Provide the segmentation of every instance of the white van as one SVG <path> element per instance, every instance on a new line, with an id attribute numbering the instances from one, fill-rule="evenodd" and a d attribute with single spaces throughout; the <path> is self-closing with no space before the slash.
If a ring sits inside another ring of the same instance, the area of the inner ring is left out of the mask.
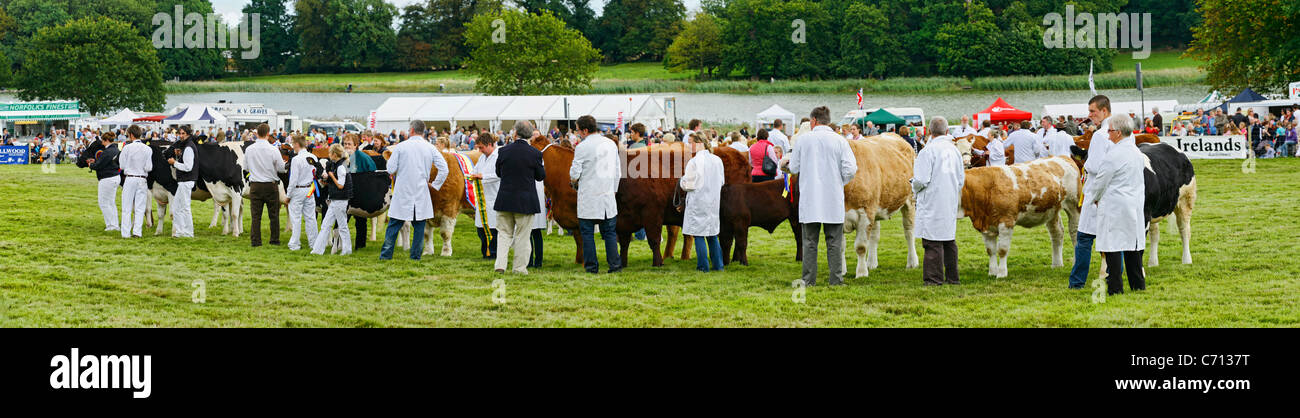
<path id="1" fill-rule="evenodd" d="M 905 120 L 909 126 L 925 128 L 924 127 L 928 122 L 926 119 L 923 109 L 911 107 L 900 107 L 898 108 L 883 108 L 887 111 Z M 852 124 L 863 117 L 867 116 L 881 108 L 872 108 L 861 110 L 855 109 L 846 113 L 840 124 Z"/>

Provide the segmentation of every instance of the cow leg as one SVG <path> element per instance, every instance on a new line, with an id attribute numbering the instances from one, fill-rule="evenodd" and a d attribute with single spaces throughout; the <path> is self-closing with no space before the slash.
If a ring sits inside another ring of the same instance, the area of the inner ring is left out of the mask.
<path id="1" fill-rule="evenodd" d="M 168 208 L 169 204 L 162 202 L 158 202 L 160 212 L 157 221 L 155 235 L 161 235 L 163 231 L 164 224 L 168 214 Z"/>
<path id="2" fill-rule="evenodd" d="M 441 237 L 443 241 L 443 246 L 440 255 L 444 257 L 451 257 L 453 254 L 453 249 L 452 240 L 457 220 L 455 217 L 444 217 L 441 222 Z"/>
<path id="3" fill-rule="evenodd" d="M 1179 200 L 1174 211 L 1177 222 L 1183 249 L 1182 256 L 1182 264 L 1191 264 L 1192 260 L 1190 249 L 1190 220 L 1196 197 L 1196 181 L 1194 177 L 1189 185 L 1181 187 Z"/>
<path id="4" fill-rule="evenodd" d="M 210 229 L 216 227 L 220 221 L 223 210 L 222 206 L 217 200 L 214 195 L 213 204 L 214 208 L 212 220 L 209 226 Z"/>
<path id="5" fill-rule="evenodd" d="M 902 207 L 902 220 L 906 244 L 908 252 L 906 268 L 911 269 L 919 267 L 918 255 L 915 246 L 915 238 L 914 234 L 915 220 L 915 204 L 913 200 L 909 199 Z"/>
<path id="6" fill-rule="evenodd" d="M 663 252 L 670 255 L 675 253 L 676 246 L 681 227 L 669 226 L 667 228 L 667 241 Z M 649 228 L 647 228 L 647 238 L 649 235 Z"/>
<path id="7" fill-rule="evenodd" d="M 629 252 L 632 239 L 632 234 L 619 232 L 618 237 L 619 244 L 621 265 L 627 267 L 629 260 Z"/>
<path id="8" fill-rule="evenodd" d="M 789 221 L 795 239 L 796 255 L 796 261 L 801 262 L 803 257 L 802 229 L 798 222 L 794 218 L 790 218 Z"/>
<path id="9" fill-rule="evenodd" d="M 874 269 L 878 268 L 878 244 L 880 240 L 881 230 L 881 226 L 878 220 L 872 219 L 868 227 L 868 242 L 869 242 L 867 254 L 868 258 L 867 261 L 870 269 Z"/>
<path id="10" fill-rule="evenodd" d="M 987 231 L 983 231 L 982 234 L 986 248 L 987 253 L 989 257 L 989 261 L 988 276 L 996 276 L 998 271 L 997 252 L 997 243 L 998 235 L 996 229 L 990 229 Z"/>
<path id="11" fill-rule="evenodd" d="M 740 265 L 748 266 L 749 264 L 747 257 L 748 228 L 737 228 L 734 235 L 736 252 L 737 256 L 735 258 Z M 724 248 L 723 252 L 724 256 L 727 252 Z"/>
<path id="12" fill-rule="evenodd" d="M 424 243 L 422 255 L 430 255 L 434 254 L 434 234 L 435 224 L 441 223 L 444 219 L 435 215 L 435 219 L 430 219 L 425 222 Z M 449 248 L 450 246 L 444 243 L 444 248 Z M 446 232 L 445 227 L 441 231 Z"/>
<path id="13" fill-rule="evenodd" d="M 583 244 L 581 234 L 579 234 L 577 230 L 568 230 L 569 234 L 574 238 L 576 248 L 575 257 L 575 263 L 579 265 L 584 265 L 584 255 Z"/>
<path id="14" fill-rule="evenodd" d="M 1164 218 L 1154 218 L 1149 221 L 1147 231 L 1149 242 L 1149 261 L 1148 265 L 1154 267 L 1159 265 L 1158 256 L 1158 252 L 1160 232 L 1160 226 Z"/>
<path id="15" fill-rule="evenodd" d="M 1063 233 L 1058 212 L 1054 214 L 1053 218 L 1048 220 L 1046 225 L 1048 230 L 1052 245 L 1052 262 L 1051 267 L 1055 268 L 1063 266 Z"/>
<path id="16" fill-rule="evenodd" d="M 691 260 L 693 253 L 692 254 L 693 246 L 693 237 L 682 234 L 682 253 L 681 260 Z M 668 253 L 667 255 L 670 259 L 672 257 L 672 253 Z"/>
<path id="17" fill-rule="evenodd" d="M 652 252 L 652 266 L 656 267 L 660 267 L 664 265 L 664 254 L 660 252 L 660 243 L 662 239 L 663 229 L 662 224 L 657 221 L 654 223 L 647 223 L 646 232 L 647 240 Z M 671 234 L 671 232 L 674 227 L 668 227 Z M 671 252 L 666 253 L 671 256 Z M 678 231 L 681 227 L 677 227 Z"/>
<path id="18" fill-rule="evenodd" d="M 878 222 L 873 219 L 869 220 L 865 228 L 860 223 L 857 228 L 854 246 L 857 258 L 856 278 L 865 278 L 869 276 L 869 270 L 877 266 L 871 261 L 876 250 L 879 236 L 878 231 L 873 233 L 873 231 L 879 228 Z"/>
<path id="19" fill-rule="evenodd" d="M 997 251 L 998 259 L 998 273 L 997 278 L 1006 278 L 1008 274 L 1007 261 L 1013 233 L 1015 225 L 1009 226 L 998 225 L 999 232 L 998 237 L 998 247 Z"/>
<path id="20" fill-rule="evenodd" d="M 1065 211 L 1067 218 L 1067 224 L 1066 234 L 1070 241 L 1070 248 L 1077 246 L 1077 237 L 1080 208 L 1072 204 L 1066 205 Z"/>
<path id="21" fill-rule="evenodd" d="M 404 250 L 409 250 L 411 244 L 409 242 L 411 238 L 410 224 L 407 222 L 403 222 L 403 224 L 399 231 L 395 245 L 395 246 Z"/>
<path id="22" fill-rule="evenodd" d="M 722 253 L 723 265 L 730 265 L 733 259 L 733 255 L 731 252 L 731 245 L 733 240 L 735 239 L 734 233 L 735 228 L 724 222 L 720 225 L 719 240 Z M 740 256 L 738 245 L 734 258 L 734 259 L 739 260 Z"/>

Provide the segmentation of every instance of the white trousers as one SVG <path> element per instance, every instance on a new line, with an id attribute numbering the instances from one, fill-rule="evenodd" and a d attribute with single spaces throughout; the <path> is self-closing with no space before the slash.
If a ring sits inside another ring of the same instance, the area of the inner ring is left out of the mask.
<path id="1" fill-rule="evenodd" d="M 513 272 L 527 274 L 527 266 L 530 260 L 531 250 L 530 236 L 533 225 L 534 214 L 522 214 L 506 212 L 498 212 L 497 228 L 500 235 L 497 244 L 497 255 L 494 269 L 504 270 L 507 266 L 509 250 L 513 249 L 514 253 Z"/>
<path id="2" fill-rule="evenodd" d="M 142 236 L 142 230 L 145 213 L 148 209 L 149 195 L 145 179 L 137 177 L 127 177 L 123 186 L 121 206 L 122 210 L 120 227 L 123 239 L 133 236 L 138 237 Z"/>
<path id="3" fill-rule="evenodd" d="M 308 197 L 311 188 L 303 188 L 291 187 L 288 193 L 290 197 L 288 208 L 288 216 L 292 229 L 292 234 L 288 244 L 288 248 L 295 251 L 301 248 L 300 239 L 304 221 L 306 223 L 307 237 L 307 245 L 312 246 L 318 237 L 317 233 L 315 199 L 314 197 Z"/>
<path id="4" fill-rule="evenodd" d="M 106 227 L 106 231 L 115 231 L 119 230 L 119 223 L 117 209 L 116 205 L 117 191 L 120 185 L 121 177 L 115 175 L 98 181 L 98 201 Z"/>
<path id="5" fill-rule="evenodd" d="M 349 255 L 352 251 L 352 242 L 348 227 L 347 208 L 348 210 L 348 201 L 344 200 L 330 200 L 328 203 L 328 208 L 321 225 L 321 230 L 313 242 L 312 254 L 323 255 L 330 238 L 336 224 L 341 238 L 341 255 Z"/>
<path id="6" fill-rule="evenodd" d="M 177 182 L 177 190 L 172 201 L 173 231 L 173 237 L 187 237 L 192 238 L 194 234 L 193 218 L 191 210 L 191 197 L 194 186 L 194 182 Z"/>

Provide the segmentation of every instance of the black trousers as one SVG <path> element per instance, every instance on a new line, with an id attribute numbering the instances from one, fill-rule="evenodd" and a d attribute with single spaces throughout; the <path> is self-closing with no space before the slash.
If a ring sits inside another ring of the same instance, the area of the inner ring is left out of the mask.
<path id="1" fill-rule="evenodd" d="M 497 240 L 499 236 L 496 229 L 490 229 L 490 240 L 485 234 L 485 228 L 477 228 L 477 235 L 480 241 L 480 250 L 483 258 L 491 259 L 495 259 L 497 255 Z"/>
<path id="2" fill-rule="evenodd" d="M 958 253 L 956 241 L 933 241 L 922 239 L 924 252 L 923 263 L 923 283 L 927 285 L 960 284 L 957 259 Z"/>
<path id="3" fill-rule="evenodd" d="M 528 266 L 530 268 L 539 268 L 542 266 L 544 245 L 543 244 L 543 229 L 533 229 L 530 236 L 531 250 L 530 262 Z"/>
<path id="4" fill-rule="evenodd" d="M 1123 281 L 1122 274 L 1127 270 L 1130 290 L 1145 290 L 1145 280 L 1142 261 L 1144 250 L 1137 251 L 1107 252 L 1102 253 L 1107 264 L 1106 277 L 1109 295 L 1123 294 Z"/>
<path id="5" fill-rule="evenodd" d="M 270 233 L 269 244 L 278 246 L 280 242 L 279 213 L 280 206 L 279 191 L 275 183 L 269 182 L 255 182 L 250 184 L 249 192 L 251 215 L 251 231 L 250 235 L 252 248 L 262 246 L 261 233 L 261 221 L 263 210 L 269 214 Z"/>
<path id="6" fill-rule="evenodd" d="M 350 216 L 355 222 L 354 230 L 356 234 L 355 238 L 355 242 L 353 247 L 354 251 L 364 248 L 368 240 L 367 229 L 370 219 Z"/>

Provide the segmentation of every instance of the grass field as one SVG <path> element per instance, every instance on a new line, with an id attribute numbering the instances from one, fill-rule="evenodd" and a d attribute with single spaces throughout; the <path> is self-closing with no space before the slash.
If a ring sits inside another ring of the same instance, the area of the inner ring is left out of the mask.
<path id="1" fill-rule="evenodd" d="M 316 256 L 279 247 L 249 248 L 247 237 L 229 238 L 207 228 L 211 204 L 194 204 L 197 238 L 185 240 L 153 236 L 128 241 L 105 231 L 95 201 L 95 176 L 66 164 L 50 175 L 33 166 L 0 166 L 0 194 L 8 198 L 0 213 L 6 227 L 0 230 L 0 327 L 503 327 L 682 326 L 809 327 L 832 326 L 897 327 L 1292 327 L 1300 325 L 1300 229 L 1291 218 L 1299 204 L 1300 159 L 1259 160 L 1256 173 L 1243 175 L 1238 161 L 1196 161 L 1200 196 L 1193 217 L 1192 265 L 1179 265 L 1180 244 L 1165 232 L 1160 266 L 1148 268 L 1148 290 L 1109 298 L 1105 304 L 1091 304 L 1088 292 L 1065 289 L 1072 253 L 1066 249 L 1066 267 L 1050 269 L 1049 242 L 1045 229 L 1017 229 L 1009 260 L 1009 279 L 989 278 L 982 242 L 964 218 L 958 224 L 962 286 L 923 288 L 919 269 L 906 270 L 900 220 L 884 222 L 879 269 L 845 287 L 809 287 L 804 304 L 792 302 L 792 281 L 799 277 L 792 236 L 786 226 L 772 236 L 755 229 L 751 235 L 751 267 L 733 265 L 723 274 L 698 274 L 692 261 L 671 261 L 663 268 L 650 268 L 648 248 L 640 241 L 632 246 L 631 266 L 622 274 L 589 276 L 574 264 L 571 238 L 547 236 L 546 265 L 529 276 L 497 275 L 478 256 L 472 222 L 463 216 L 455 240 L 455 257 L 379 262 L 377 242 L 349 257 Z M 191 303 L 194 279 L 206 280 L 206 303 Z M 505 304 L 494 303 L 492 281 L 505 279 Z"/>
<path id="2" fill-rule="evenodd" d="M 657 93 L 662 92 L 757 94 L 780 93 L 803 93 L 808 94 L 839 93 L 861 89 L 869 93 L 917 93 L 928 92 L 1034 90 L 1070 90 L 1087 88 L 1087 78 L 1080 75 L 1052 76 L 1005 76 L 968 79 L 959 77 L 899 77 L 883 80 L 867 79 L 754 81 L 743 79 L 696 81 L 692 71 L 671 73 L 659 63 L 625 63 L 600 67 L 593 78 L 591 94 Z M 435 92 L 466 94 L 474 92 L 474 76 L 463 70 L 427 72 L 338 74 L 305 74 L 255 77 L 232 77 L 216 81 L 167 83 L 168 93 L 193 93 L 234 91 L 247 92 L 342 92 L 352 83 L 355 92 Z M 1198 69 L 1199 61 L 1181 58 L 1182 51 L 1153 51 L 1150 57 L 1141 61 L 1144 67 L 1145 86 L 1152 87 L 1204 83 L 1204 73 Z M 1118 53 L 1113 63 L 1114 72 L 1096 75 L 1097 87 L 1102 89 L 1135 88 L 1131 53 Z"/>

